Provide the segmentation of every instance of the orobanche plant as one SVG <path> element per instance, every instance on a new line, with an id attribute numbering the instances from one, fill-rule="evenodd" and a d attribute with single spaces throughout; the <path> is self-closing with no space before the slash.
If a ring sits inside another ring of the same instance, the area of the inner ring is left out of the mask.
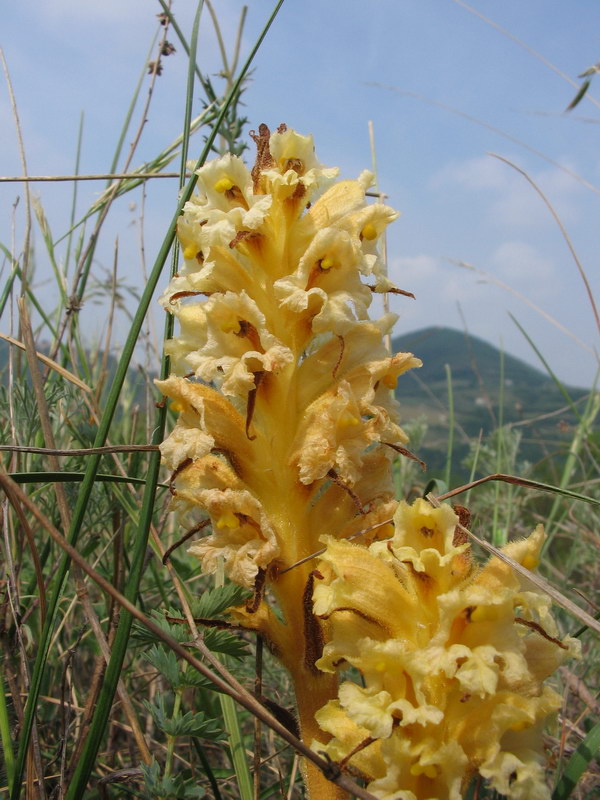
<path id="1" fill-rule="evenodd" d="M 229 154 L 203 166 L 198 173 L 199 193 L 185 206 L 177 228 L 185 264 L 160 301 L 179 321 L 179 334 L 167 343 L 173 374 L 157 384 L 179 416 L 161 451 L 172 476 L 172 506 L 185 530 L 205 533 L 189 549 L 210 573 L 222 562 L 229 579 L 254 591 L 245 606 L 230 610 L 236 623 L 259 633 L 288 669 L 294 683 L 301 736 L 366 782 L 369 790 L 379 798 L 458 798 L 477 771 L 506 796 L 531 800 L 549 796 L 544 779 L 541 732 L 545 719 L 559 707 L 560 697 L 541 683 L 576 646 L 558 640 L 546 597 L 497 558 L 478 568 L 453 510 L 418 501 L 411 507 L 394 499 L 390 467 L 398 452 L 409 456 L 393 390 L 400 374 L 421 364 L 411 353 L 389 354 L 383 341 L 396 319 L 391 313 L 372 321 L 367 313 L 374 293 L 394 291 L 377 256 L 377 239 L 398 214 L 384 204 L 365 201 L 373 175 L 364 171 L 357 180 L 336 181 L 337 170 L 323 168 L 315 156 L 312 138 L 281 126 L 272 136 L 264 124 L 253 137 L 258 151 L 253 169 Z M 544 537 L 540 527 L 528 540 L 508 545 L 509 556 L 532 569 Z M 312 800 L 346 796 L 310 764 L 304 775 Z"/>

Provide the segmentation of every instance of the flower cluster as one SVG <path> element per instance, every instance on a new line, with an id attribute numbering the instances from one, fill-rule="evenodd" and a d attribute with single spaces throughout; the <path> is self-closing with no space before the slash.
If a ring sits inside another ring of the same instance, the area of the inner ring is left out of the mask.
<path id="1" fill-rule="evenodd" d="M 328 539 L 313 595 L 316 614 L 329 620 L 331 636 L 317 665 L 326 672 L 350 666 L 361 672 L 362 684 L 343 682 L 337 697 L 316 714 L 322 729 L 334 737 L 325 745 L 314 744 L 335 759 L 355 767 L 369 779 L 369 790 L 383 800 L 460 799 L 470 777 L 478 771 L 499 792 L 515 800 L 547 800 L 550 796 L 544 777 L 541 735 L 546 718 L 560 707 L 561 697 L 542 683 L 564 659 L 577 653 L 576 640 L 560 641 L 549 609 L 550 599 L 496 556 L 478 570 L 456 515 L 448 505 L 435 509 L 422 499 L 411 506 L 401 502 L 394 517 L 394 536 L 387 542 L 375 542 L 368 548 Z M 503 552 L 528 569 L 535 568 L 544 537 L 541 525 L 527 539 L 509 544 Z"/>
<path id="2" fill-rule="evenodd" d="M 232 612 L 237 623 L 260 633 L 290 672 L 296 691 L 299 724 L 304 740 L 310 742 L 319 731 L 314 713 L 337 693 L 337 677 L 320 671 L 315 663 L 327 638 L 327 625 L 316 618 L 311 607 L 313 556 L 324 533 L 340 539 L 367 529 L 367 541 L 389 533 L 388 522 L 396 507 L 391 476 L 392 457 L 405 450 L 406 437 L 399 425 L 399 406 L 391 391 L 400 375 L 421 362 L 408 353 L 390 355 L 383 341 L 397 318 L 391 313 L 371 321 L 368 311 L 374 293 L 395 291 L 377 257 L 377 240 L 397 214 L 382 203 L 367 203 L 365 195 L 373 176 L 365 171 L 357 180 L 334 181 L 338 171 L 321 167 L 315 156 L 312 138 L 281 127 L 273 135 L 263 126 L 253 135 L 258 154 L 252 171 L 238 158 L 227 154 L 198 170 L 199 193 L 186 204 L 177 226 L 185 266 L 173 279 L 160 301 L 179 320 L 179 332 L 166 346 L 171 359 L 172 376 L 157 384 L 179 416 L 173 430 L 161 447 L 164 462 L 171 471 L 172 507 L 186 530 L 209 532 L 189 548 L 209 573 L 221 562 L 230 579 L 255 591 L 250 603 Z M 345 795 L 308 763 L 304 772 L 310 796 L 331 800 Z M 279 606 L 279 617 L 264 599 L 266 588 Z"/>
<path id="3" fill-rule="evenodd" d="M 204 166 L 198 173 L 199 194 L 186 204 L 177 228 L 186 266 L 171 282 L 160 302 L 179 319 L 180 333 L 167 344 L 174 374 L 158 386 L 180 414 L 175 428 L 161 448 L 165 464 L 173 471 L 174 507 L 184 527 L 193 528 L 207 513 L 213 532 L 191 547 L 210 572 L 222 556 L 227 574 L 238 583 L 252 587 L 258 573 L 276 562 L 282 568 L 317 548 L 321 533 L 343 536 L 389 517 L 395 506 L 389 474 L 392 449 L 407 441 L 398 423 L 398 405 L 390 392 L 400 374 L 421 363 L 409 354 L 389 355 L 382 341 L 396 319 L 391 313 L 374 322 L 367 316 L 373 293 L 392 289 L 378 261 L 375 246 L 378 236 L 398 214 L 383 204 L 366 204 L 364 194 L 373 177 L 365 172 L 355 181 L 340 181 L 318 196 L 333 181 L 337 170 L 324 169 L 315 158 L 312 140 L 282 126 L 274 135 L 263 125 L 256 139 L 259 156 L 251 172 L 238 157 L 228 155 Z"/>
<path id="4" fill-rule="evenodd" d="M 357 180 L 335 181 L 337 171 L 323 168 L 315 157 L 312 139 L 281 126 L 273 136 L 264 125 L 254 137 L 258 158 L 250 171 L 238 157 L 226 155 L 199 169 L 197 195 L 185 205 L 177 229 L 185 263 L 160 300 L 179 322 L 178 334 L 167 343 L 173 374 L 157 384 L 179 417 L 160 451 L 171 473 L 172 506 L 186 531 L 203 534 L 189 549 L 210 573 L 221 563 L 230 579 L 255 591 L 250 602 L 230 612 L 237 623 L 260 633 L 290 672 L 295 687 L 301 736 L 344 766 L 359 771 L 375 795 L 386 800 L 457 799 L 475 771 L 514 800 L 547 798 L 541 761 L 541 725 L 558 706 L 558 695 L 541 683 L 576 646 L 558 641 L 547 599 L 497 558 L 478 570 L 451 508 L 433 509 L 421 500 L 411 507 L 395 501 L 390 466 L 396 453 L 408 454 L 393 391 L 398 377 L 421 362 L 408 353 L 390 354 L 383 343 L 396 318 L 390 313 L 372 321 L 367 313 L 374 293 L 395 291 L 377 257 L 377 240 L 397 214 L 385 205 L 365 201 L 372 176 L 365 171 Z M 309 764 L 304 772 L 311 798 L 339 800 L 346 796 Z M 533 568 L 544 535 L 540 528 L 528 540 L 508 545 L 507 554 Z M 362 685 L 337 677 L 348 666 L 362 675 Z M 314 555 L 326 541 L 327 548 L 315 571 Z M 360 546 L 347 539 L 361 533 Z M 276 615 L 265 597 L 279 605 Z"/>

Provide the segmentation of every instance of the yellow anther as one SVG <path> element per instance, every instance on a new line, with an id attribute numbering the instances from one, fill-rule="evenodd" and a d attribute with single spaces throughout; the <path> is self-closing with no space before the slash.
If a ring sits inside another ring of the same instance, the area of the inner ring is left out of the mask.
<path id="1" fill-rule="evenodd" d="M 495 621 L 498 617 L 498 608 L 491 606 L 478 606 L 470 613 L 470 618 L 471 622 Z"/>
<path id="2" fill-rule="evenodd" d="M 236 334 L 240 332 L 241 328 L 239 319 L 232 319 L 227 321 L 222 324 L 221 329 L 226 333 L 232 333 Z"/>
<path id="3" fill-rule="evenodd" d="M 417 762 L 411 766 L 410 771 L 411 775 L 417 777 L 421 775 L 431 779 L 435 779 L 438 775 L 438 771 L 436 765 L 422 765 Z"/>
<path id="4" fill-rule="evenodd" d="M 391 374 L 386 374 L 382 379 L 382 383 L 387 387 L 392 390 L 396 388 L 398 377 Z"/>
<path id="5" fill-rule="evenodd" d="M 230 511 L 225 511 L 218 519 L 216 522 L 216 528 L 219 529 L 228 528 L 233 529 L 239 527 L 239 521 L 235 514 Z"/>
<path id="6" fill-rule="evenodd" d="M 387 667 L 387 663 L 383 661 L 379 661 L 381 662 L 376 663 L 375 667 L 376 671 L 381 672 L 385 672 Z"/>
<path id="7" fill-rule="evenodd" d="M 374 240 L 377 236 L 377 231 L 375 227 L 372 223 L 367 223 L 364 227 L 361 232 L 362 238 L 370 241 Z"/>
<path id="8" fill-rule="evenodd" d="M 538 566 L 539 561 L 537 557 L 531 554 L 527 554 L 523 559 L 522 564 L 526 569 L 533 570 Z"/>
<path id="9" fill-rule="evenodd" d="M 174 412 L 176 413 L 184 411 L 185 407 L 180 401 L 174 400 L 170 405 L 170 409 Z"/>
<path id="10" fill-rule="evenodd" d="M 229 177 L 224 176 L 217 181 L 214 185 L 214 189 L 220 193 L 224 193 L 232 189 L 234 185 L 233 181 Z"/>
<path id="11" fill-rule="evenodd" d="M 184 259 L 189 260 L 195 259 L 198 251 L 198 247 L 194 244 L 190 244 L 185 247 L 183 251 L 183 255 Z"/>
<path id="12" fill-rule="evenodd" d="M 530 723 L 526 720 L 522 720 L 512 724 L 510 727 L 510 730 L 517 732 L 524 730 L 530 727 Z"/>
<path id="13" fill-rule="evenodd" d="M 332 268 L 335 264 L 334 260 L 328 256 L 326 256 L 321 260 L 319 265 L 321 269 L 326 270 Z"/>
<path id="14" fill-rule="evenodd" d="M 361 421 L 349 411 L 345 410 L 339 417 L 337 422 L 339 427 L 348 427 L 360 424 L 358 423 Z"/>

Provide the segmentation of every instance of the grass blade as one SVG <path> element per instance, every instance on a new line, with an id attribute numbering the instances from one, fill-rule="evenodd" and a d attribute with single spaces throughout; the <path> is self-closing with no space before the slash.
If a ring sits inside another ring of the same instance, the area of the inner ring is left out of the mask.
<path id="1" fill-rule="evenodd" d="M 498 419 L 496 449 L 496 472 L 500 473 L 505 449 L 504 436 L 504 409 L 505 387 L 504 368 L 505 362 L 503 349 L 501 346 L 500 355 L 500 364 L 499 387 L 498 408 L 497 417 Z M 495 500 L 493 506 L 492 531 L 492 540 L 494 545 L 499 547 L 506 544 L 507 539 L 508 521 L 505 526 L 504 530 L 500 530 L 499 525 L 500 497 L 500 482 L 495 485 Z"/>
<path id="2" fill-rule="evenodd" d="M 43 483 L 82 482 L 84 478 L 84 473 L 78 472 L 61 472 L 57 473 L 49 472 L 27 472 L 25 473 L 9 473 L 11 478 L 18 484 L 37 483 Z M 143 478 L 101 473 L 97 473 L 96 477 L 96 481 L 110 483 L 125 483 L 135 485 L 145 485 L 147 481 Z M 168 488 L 168 484 L 157 483 L 157 487 L 164 488 Z"/>
<path id="3" fill-rule="evenodd" d="M 557 494 L 574 499 L 583 501 L 593 505 L 600 505 L 600 501 L 596 498 L 572 491 L 559 486 L 555 486 L 526 478 L 500 473 L 496 473 L 476 480 L 470 480 L 468 484 L 456 488 L 450 491 L 438 495 L 438 500 L 445 500 L 462 493 L 466 491 L 470 492 L 474 487 L 490 481 L 499 481 L 551 493 Z"/>
<path id="4" fill-rule="evenodd" d="M 448 436 L 446 462 L 444 477 L 445 484 L 449 487 L 451 478 L 452 459 L 454 439 L 454 403 L 451 368 L 449 364 L 445 364 L 446 379 L 447 383 L 449 424 L 448 425 Z"/>
<path id="5" fill-rule="evenodd" d="M 578 781 L 588 768 L 591 762 L 597 758 L 600 747 L 600 723 L 597 723 L 589 732 L 585 738 L 577 747 L 571 757 L 552 795 L 552 800 L 565 800 L 570 796 Z"/>
<path id="6" fill-rule="evenodd" d="M 2 744 L 4 767 L 6 774 L 8 784 L 11 785 L 14 777 L 14 756 L 11 733 L 11 724 L 6 700 L 7 694 L 1 659 L 0 661 L 0 740 Z"/>
<path id="7" fill-rule="evenodd" d="M 73 189 L 70 218 L 69 233 L 67 239 L 67 245 L 65 257 L 65 274 L 67 273 L 69 266 L 72 243 L 73 227 L 75 219 L 77 203 L 78 181 L 73 181 Z M 83 136 L 84 116 L 82 111 L 80 118 L 78 132 L 74 174 L 79 174 Z"/>
<path id="8" fill-rule="evenodd" d="M 254 800 L 254 786 L 253 779 L 250 773 L 248 761 L 245 754 L 245 747 L 237 711 L 234 701 L 230 696 L 220 694 L 219 700 L 223 716 L 224 723 L 228 736 L 229 750 L 237 781 L 239 793 L 241 800 Z M 220 558 L 216 576 L 215 585 L 218 589 L 224 585 L 224 573 L 223 562 Z M 223 655 L 222 662 L 228 667 L 228 658 Z"/>
<path id="9" fill-rule="evenodd" d="M 566 388 L 558 378 L 540 351 L 525 330 L 513 315 L 509 311 L 509 316 L 528 342 L 540 360 L 548 374 L 565 398 L 571 410 L 580 423 L 581 417 L 576 406 Z"/>
<path id="10" fill-rule="evenodd" d="M 240 800 L 253 800 L 253 781 L 249 769 L 236 706 L 232 698 L 221 694 L 219 698 L 226 730 L 227 729 L 230 752 L 236 775 L 239 792 Z"/>
<path id="11" fill-rule="evenodd" d="M 58 373 L 64 378 L 79 388 L 87 393 L 91 393 L 92 391 L 89 386 L 82 381 L 74 374 L 42 353 L 36 351 L 36 357 L 47 366 Z M 0 333 L 0 338 L 10 344 L 25 351 L 25 345 L 21 342 L 7 335 Z"/>

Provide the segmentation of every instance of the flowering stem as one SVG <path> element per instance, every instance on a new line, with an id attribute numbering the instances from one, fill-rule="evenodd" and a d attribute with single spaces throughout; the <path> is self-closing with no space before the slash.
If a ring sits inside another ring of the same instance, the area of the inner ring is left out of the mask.
<path id="1" fill-rule="evenodd" d="M 323 734 L 315 720 L 315 714 L 321 708 L 333 697 L 337 695 L 337 678 L 323 673 L 319 674 L 300 668 L 292 673 L 292 679 L 294 683 L 301 736 L 304 742 L 309 743 L 315 739 L 322 738 Z M 324 776 L 323 772 L 310 762 L 304 762 L 302 769 L 309 800 L 341 800 L 348 797 L 347 793 Z"/>

